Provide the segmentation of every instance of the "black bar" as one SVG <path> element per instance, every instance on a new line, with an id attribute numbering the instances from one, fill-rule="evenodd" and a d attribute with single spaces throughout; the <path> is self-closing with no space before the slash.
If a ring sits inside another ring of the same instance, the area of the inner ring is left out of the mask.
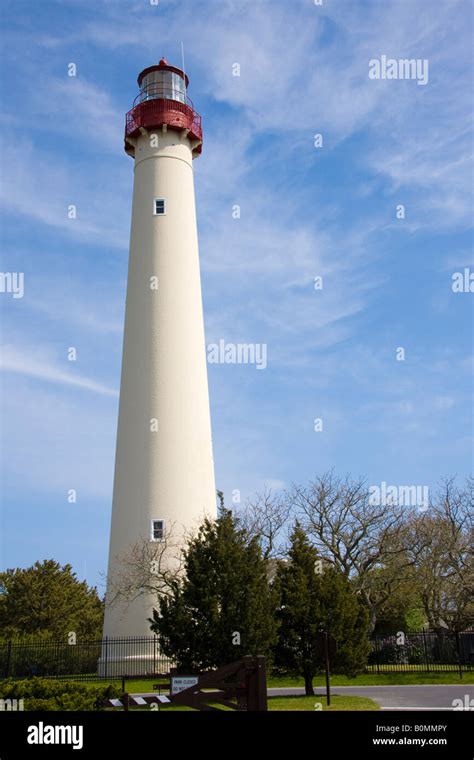
<path id="1" fill-rule="evenodd" d="M 422 712 L 317 712 L 259 712 L 223 711 L 219 713 L 207 712 L 162 712 L 157 723 L 156 711 L 148 710 L 136 711 L 130 710 L 126 716 L 121 712 L 48 713 L 6 712 L 0 714 L 0 748 L 2 760 L 15 760 L 19 757 L 54 758 L 80 757 L 95 758 L 106 740 L 108 757 L 135 756 L 139 736 L 140 755 L 156 754 L 158 740 L 160 751 L 176 753 L 176 745 L 186 731 L 196 745 L 209 746 L 210 735 L 216 747 L 229 747 L 229 741 L 245 746 L 238 755 L 246 758 L 245 737 L 251 737 L 252 748 L 263 755 L 279 757 L 282 753 L 282 744 L 285 737 L 297 738 L 299 755 L 306 750 L 314 753 L 315 735 L 319 746 L 337 747 L 337 754 L 351 757 L 358 753 L 364 758 L 399 758 L 427 760 L 442 758 L 461 760 L 472 760 L 471 732 L 472 718 L 469 712 L 447 710 L 435 714 Z M 42 721 L 49 725 L 75 726 L 82 728 L 83 748 L 75 753 L 71 746 L 34 745 L 27 742 L 29 727 Z M 373 739 L 401 736 L 446 738 L 448 744 L 431 747 L 377 746 Z M 432 723 L 446 724 L 446 730 L 438 734 L 429 733 Z M 395 732 L 388 735 L 377 728 L 382 725 L 393 727 Z M 425 726 L 425 731 L 415 730 L 415 726 Z"/>
<path id="2" fill-rule="evenodd" d="M 8 641 L 7 650 L 7 654 L 5 672 L 5 677 L 8 678 L 10 674 L 11 659 L 12 645 L 12 641 L 10 640 Z"/>
<path id="3" fill-rule="evenodd" d="M 424 629 L 422 633 L 423 637 L 423 640 L 424 648 L 426 663 L 426 670 L 428 673 L 430 672 L 429 668 L 428 651 L 427 652 L 426 635 Z"/>
<path id="4" fill-rule="evenodd" d="M 460 678 L 462 681 L 463 676 L 462 665 L 461 655 L 461 651 L 459 638 L 459 634 L 460 633 L 456 632 L 455 636 L 457 652 L 458 657 L 459 671 Z"/>
<path id="5" fill-rule="evenodd" d="M 325 664 L 326 686 L 326 692 L 327 704 L 329 707 L 331 703 L 330 684 L 329 656 L 328 634 L 326 631 L 324 634 L 324 652 Z"/>

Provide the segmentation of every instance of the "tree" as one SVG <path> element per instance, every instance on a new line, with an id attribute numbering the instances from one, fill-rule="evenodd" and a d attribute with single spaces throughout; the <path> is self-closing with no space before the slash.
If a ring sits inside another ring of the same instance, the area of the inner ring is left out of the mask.
<path id="1" fill-rule="evenodd" d="M 154 610 L 150 628 L 158 635 L 161 652 L 175 660 L 180 668 L 191 672 L 220 666 L 238 659 L 244 655 L 269 655 L 276 640 L 276 625 L 274 614 L 276 605 L 275 592 L 267 581 L 267 568 L 257 540 L 240 527 L 230 512 L 221 507 L 217 521 L 205 520 L 196 537 L 192 538 L 184 552 L 184 574 L 173 581 L 171 594 L 158 598 L 158 609 Z"/>
<path id="2" fill-rule="evenodd" d="M 275 559 L 281 557 L 285 552 L 285 548 L 282 543 L 282 532 L 288 521 L 290 514 L 290 507 L 284 494 L 273 493 L 271 488 L 265 487 L 264 491 L 256 494 L 254 499 L 247 501 L 240 517 L 242 523 L 250 535 L 254 535 L 259 539 L 264 559 Z"/>
<path id="3" fill-rule="evenodd" d="M 364 480 L 339 479 L 330 472 L 324 474 L 306 487 L 295 486 L 289 498 L 295 511 L 302 516 L 303 525 L 323 558 L 340 569 L 353 583 L 355 590 L 362 595 L 369 611 L 370 628 L 373 632 L 377 619 L 377 613 L 394 592 L 398 585 L 405 580 L 407 569 L 416 561 L 414 556 L 407 556 L 402 538 L 406 528 L 405 521 L 406 513 L 402 507 L 394 504 L 379 504 L 372 501 Z M 382 566 L 385 570 L 382 576 L 378 571 Z"/>
<path id="4" fill-rule="evenodd" d="M 427 620 L 424 613 L 417 581 L 416 567 L 412 566 L 407 569 L 405 580 L 397 584 L 392 594 L 378 609 L 377 622 L 375 629 L 375 634 L 391 634 L 398 632 L 415 633 L 421 631 L 425 627 Z M 385 586 L 384 575 L 384 568 L 378 571 L 381 577 L 381 584 Z"/>
<path id="5" fill-rule="evenodd" d="M 457 487 L 453 478 L 445 480 L 425 513 L 415 516 L 410 522 L 406 545 L 407 554 L 411 554 L 415 569 L 415 586 L 421 599 L 424 611 L 431 629 L 438 632 L 448 629 L 453 632 L 460 631 L 474 623 L 474 582 L 473 521 L 474 513 L 472 499 L 474 481 L 469 478 L 464 488 Z"/>
<path id="6" fill-rule="evenodd" d="M 171 594 L 176 580 L 182 572 L 181 536 L 174 523 L 169 523 L 164 539 L 160 541 L 151 541 L 147 538 L 143 537 L 130 546 L 127 551 L 115 557 L 115 563 L 114 572 L 109 574 L 107 578 L 107 587 L 106 604 L 108 608 L 119 604 L 126 609 L 132 601 L 145 594 L 153 594 L 158 596 Z"/>
<path id="7" fill-rule="evenodd" d="M 53 560 L 45 560 L 27 568 L 8 569 L 0 574 L 0 634 L 4 637 L 47 634 L 53 637 L 64 638 L 71 632 L 75 633 L 78 639 L 94 639 L 102 637 L 103 606 L 95 587 L 89 587 L 86 581 L 79 582 L 69 563 L 63 567 Z"/>
<path id="8" fill-rule="evenodd" d="M 288 562 L 280 563 L 277 575 L 277 583 L 282 602 L 277 616 L 280 623 L 278 643 L 276 649 L 276 664 L 304 676 L 306 695 L 313 695 L 313 678 L 322 665 L 321 653 L 318 644 L 318 634 L 325 631 L 337 640 L 338 650 L 333 666 L 352 676 L 365 666 L 368 654 L 367 625 L 367 611 L 355 595 L 349 581 L 339 569 L 322 561 L 315 547 L 311 545 L 301 525 L 297 522 L 291 536 L 291 544 L 288 555 Z"/>

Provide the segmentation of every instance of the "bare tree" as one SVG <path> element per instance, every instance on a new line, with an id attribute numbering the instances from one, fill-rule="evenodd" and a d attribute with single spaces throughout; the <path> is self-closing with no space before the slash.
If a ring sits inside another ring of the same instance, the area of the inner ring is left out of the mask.
<path id="1" fill-rule="evenodd" d="M 144 537 L 129 547 L 128 551 L 115 557 L 115 566 L 114 573 L 108 579 L 108 589 L 106 600 L 107 606 L 113 606 L 119 603 L 126 606 L 143 594 L 152 594 L 157 597 L 162 596 L 170 596 L 182 573 L 183 565 L 183 558 L 182 554 L 183 538 L 179 539 L 175 536 L 174 525 L 169 525 L 162 541 L 152 541 Z"/>
<path id="2" fill-rule="evenodd" d="M 363 596 L 369 610 L 371 629 L 375 627 L 378 611 L 401 582 L 405 579 L 407 568 L 413 564 L 413 557 L 407 557 L 403 537 L 406 527 L 404 523 L 404 509 L 394 504 L 374 504 L 364 480 L 339 479 L 331 472 L 327 472 L 306 487 L 294 486 L 290 495 L 291 505 L 301 516 L 301 521 L 323 558 L 339 567 L 353 582 L 355 590 Z"/>
<path id="3" fill-rule="evenodd" d="M 250 536 L 257 536 L 261 546 L 264 559 L 277 559 L 282 557 L 285 552 L 286 542 L 283 537 L 284 529 L 287 525 L 291 510 L 286 494 L 282 493 L 273 493 L 272 489 L 265 486 L 264 491 L 256 494 L 252 500 L 247 500 L 243 509 L 238 515 L 241 525 L 246 529 Z"/>
<path id="4" fill-rule="evenodd" d="M 431 629 L 438 631 L 448 628 L 453 631 L 461 630 L 474 622 L 474 603 L 473 506 L 473 478 L 468 479 L 464 488 L 457 488 L 454 477 L 443 481 L 440 489 L 431 503 L 427 512 L 412 519 L 407 544 L 407 551 L 412 557 L 416 570 L 415 579 L 425 614 Z"/>

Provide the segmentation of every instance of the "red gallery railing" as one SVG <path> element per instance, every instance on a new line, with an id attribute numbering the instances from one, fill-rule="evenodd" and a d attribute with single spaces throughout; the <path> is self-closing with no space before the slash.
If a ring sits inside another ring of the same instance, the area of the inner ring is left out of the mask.
<path id="1" fill-rule="evenodd" d="M 192 150 L 196 153 L 200 153 L 202 148 L 202 135 L 201 116 L 195 111 L 191 100 L 181 92 L 168 92 L 162 88 L 155 88 L 152 92 L 150 87 L 145 91 L 140 92 L 135 100 L 132 108 L 126 115 L 125 138 L 133 138 L 139 136 L 141 128 L 146 129 L 158 128 L 165 124 L 173 128 L 181 130 L 188 130 L 190 139 L 200 142 Z"/>

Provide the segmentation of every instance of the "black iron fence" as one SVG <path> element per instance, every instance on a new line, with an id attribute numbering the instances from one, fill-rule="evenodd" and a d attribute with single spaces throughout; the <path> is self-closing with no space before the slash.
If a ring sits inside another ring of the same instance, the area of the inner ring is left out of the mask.
<path id="1" fill-rule="evenodd" d="M 0 678 L 25 678 L 34 676 L 83 681 L 108 680 L 118 680 L 124 677 L 151 678 L 168 672 L 173 663 L 160 654 L 156 637 L 111 638 L 95 641 L 71 643 L 55 640 L 46 640 L 6 641 L 0 642 Z"/>
<path id="2" fill-rule="evenodd" d="M 25 678 L 36 676 L 78 681 L 117 680 L 124 678 L 154 678 L 168 673 L 175 663 L 160 654 L 157 637 L 112 638 L 95 641 L 71 643 L 55 640 L 36 640 L 0 641 L 0 678 Z M 366 670 L 370 673 L 445 672 L 456 672 L 460 674 L 474 669 L 474 631 L 455 634 L 430 632 L 412 634 L 376 635 L 370 641 L 371 649 Z"/>
<path id="3" fill-rule="evenodd" d="M 392 635 L 374 635 L 371 640 L 371 650 L 368 661 L 367 672 L 390 673 L 425 672 L 423 673 L 455 672 L 461 673 L 474 669 L 474 631 L 457 633 L 424 631 L 420 633 L 406 634 L 402 632 Z"/>

